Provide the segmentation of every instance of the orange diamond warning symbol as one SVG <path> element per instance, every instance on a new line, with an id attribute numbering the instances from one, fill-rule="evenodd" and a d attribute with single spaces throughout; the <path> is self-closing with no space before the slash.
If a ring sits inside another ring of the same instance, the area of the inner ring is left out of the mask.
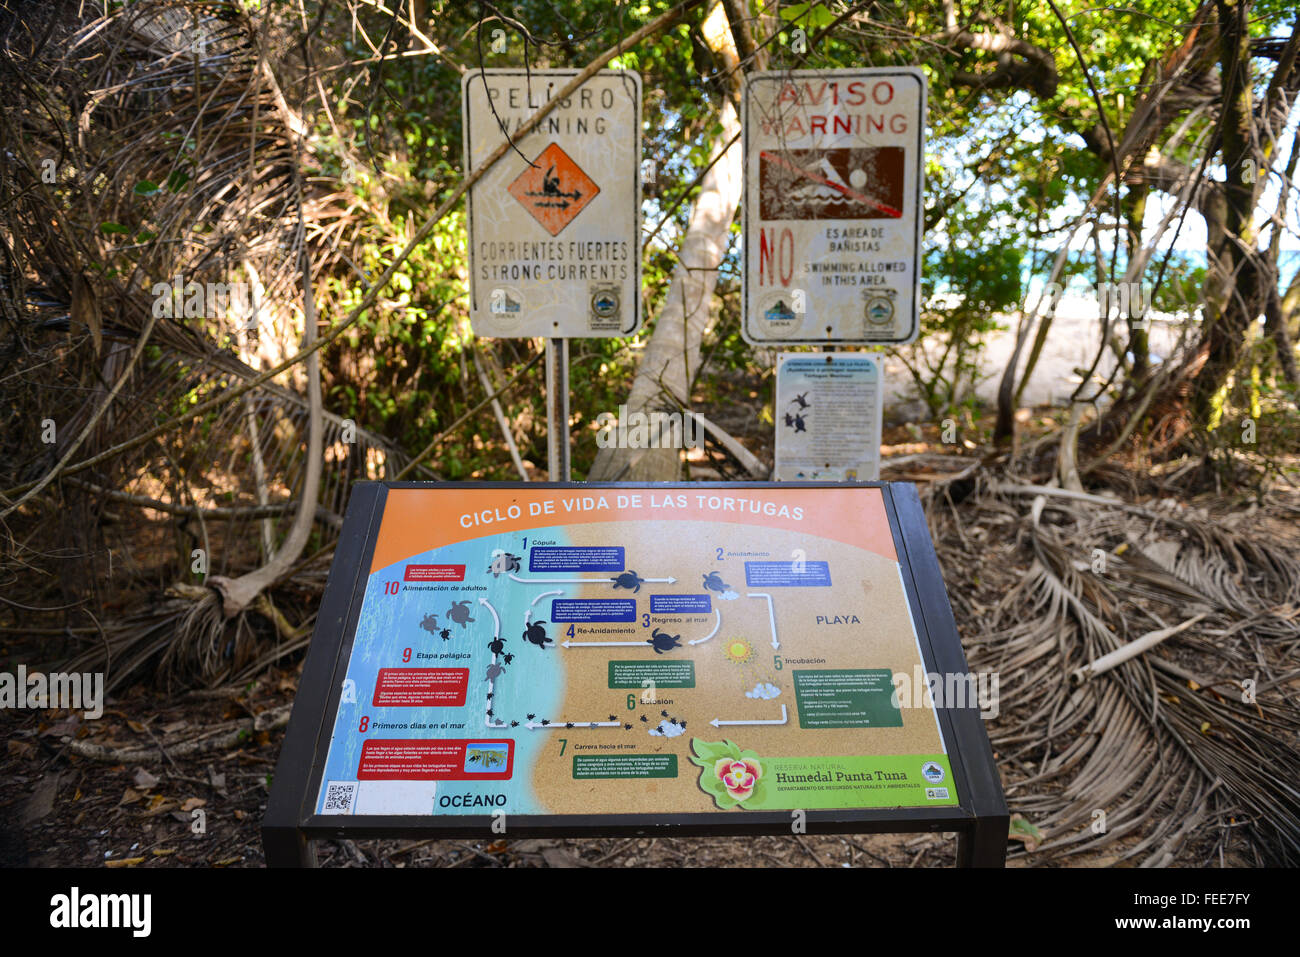
<path id="1" fill-rule="evenodd" d="M 552 236 L 557 236 L 600 191 L 598 185 L 555 143 L 551 143 L 509 186 L 509 191 Z"/>

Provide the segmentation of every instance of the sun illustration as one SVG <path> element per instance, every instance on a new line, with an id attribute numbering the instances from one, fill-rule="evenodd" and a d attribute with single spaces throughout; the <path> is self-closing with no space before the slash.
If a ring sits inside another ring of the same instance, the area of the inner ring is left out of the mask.
<path id="1" fill-rule="evenodd" d="M 736 664 L 746 664 L 753 660 L 756 653 L 750 642 L 746 638 L 737 637 L 728 640 L 723 647 L 724 656 L 730 661 Z"/>

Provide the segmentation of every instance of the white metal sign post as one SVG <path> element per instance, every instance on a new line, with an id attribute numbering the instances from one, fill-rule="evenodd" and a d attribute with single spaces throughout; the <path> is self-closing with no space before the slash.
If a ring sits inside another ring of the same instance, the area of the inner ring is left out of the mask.
<path id="1" fill-rule="evenodd" d="M 568 337 L 628 337 L 640 328 L 640 179 L 641 79 L 635 72 L 601 71 L 559 104 L 530 132 L 514 140 L 514 149 L 495 164 L 468 192 L 468 214 L 471 326 L 478 336 L 547 339 L 547 393 L 551 480 L 568 480 Z M 580 71 L 493 69 L 467 72 L 462 81 L 465 169 L 473 170 Z"/>
<path id="2" fill-rule="evenodd" d="M 746 77 L 743 124 L 745 158 L 743 336 L 753 346 L 900 345 L 916 340 L 919 330 L 919 294 L 926 80 L 919 68 L 762 71 Z"/>

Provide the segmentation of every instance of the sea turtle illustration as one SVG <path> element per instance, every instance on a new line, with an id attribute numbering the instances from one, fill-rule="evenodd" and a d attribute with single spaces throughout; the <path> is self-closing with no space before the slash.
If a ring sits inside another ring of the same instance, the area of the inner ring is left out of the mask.
<path id="1" fill-rule="evenodd" d="M 794 427 L 794 417 L 791 413 L 787 412 L 784 415 L 784 424 L 788 427 Z"/>
<path id="2" fill-rule="evenodd" d="M 651 644 L 657 654 L 662 654 L 669 649 L 680 647 L 680 635 L 671 635 L 656 628 L 652 631 L 652 637 L 647 639 L 647 643 Z"/>
<path id="3" fill-rule="evenodd" d="M 469 615 L 470 607 L 470 602 L 467 600 L 453 602 L 446 615 L 454 622 L 461 624 L 463 628 L 467 628 L 467 623 L 476 621 Z"/>
<path id="4" fill-rule="evenodd" d="M 796 433 L 802 432 L 806 432 L 805 422 L 802 416 L 796 414 L 793 418 L 794 428 Z"/>
<path id="5" fill-rule="evenodd" d="M 504 668 L 502 665 L 493 663 L 487 666 L 485 680 L 492 681 L 504 673 Z"/>
<path id="6" fill-rule="evenodd" d="M 522 635 L 523 639 L 544 649 L 551 643 L 553 643 L 553 639 L 549 638 L 545 630 L 542 626 L 546 624 L 545 620 L 528 624 Z"/>
<path id="7" fill-rule="evenodd" d="M 810 403 L 807 401 L 806 397 L 808 393 L 804 392 L 795 396 L 790 402 L 798 404 L 801 411 L 808 408 Z"/>
<path id="8" fill-rule="evenodd" d="M 492 561 L 487 570 L 497 577 L 501 574 L 517 571 L 521 569 L 520 557 L 496 548 L 492 553 Z"/>
<path id="9" fill-rule="evenodd" d="M 439 636 L 445 641 L 451 639 L 451 633 L 449 629 L 444 628 L 439 632 Z"/>
<path id="10" fill-rule="evenodd" d="M 497 637 L 489 642 L 489 648 L 493 655 L 499 655 L 504 653 L 504 649 L 505 639 Z"/>
<path id="11" fill-rule="evenodd" d="M 439 630 L 439 624 L 436 614 L 429 613 L 424 616 L 420 624 L 420 627 L 433 635 L 437 634 Z"/>
<path id="12" fill-rule="evenodd" d="M 645 580 L 638 575 L 634 570 L 629 570 L 620 574 L 615 578 L 614 585 L 614 589 L 624 588 L 633 590 L 636 594 Z"/>
<path id="13" fill-rule="evenodd" d="M 503 656 L 503 660 L 506 665 L 508 665 L 512 663 L 514 655 L 509 653 L 508 653 Z"/>
<path id="14" fill-rule="evenodd" d="M 722 580 L 719 573 L 715 571 L 703 575 L 703 587 L 708 590 L 717 592 L 721 594 L 731 590 L 730 586 Z"/>

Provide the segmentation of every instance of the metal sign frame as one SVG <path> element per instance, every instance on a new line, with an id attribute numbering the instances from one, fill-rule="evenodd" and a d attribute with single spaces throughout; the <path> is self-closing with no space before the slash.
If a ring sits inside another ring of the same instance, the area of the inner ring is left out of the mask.
<path id="1" fill-rule="evenodd" d="M 429 488 L 430 482 L 362 482 L 353 490 L 275 774 L 261 833 L 269 866 L 312 866 L 315 862 L 312 840 L 336 838 L 417 838 L 494 837 L 492 816 L 333 816 L 313 813 L 330 741 L 388 491 L 403 488 Z M 935 708 L 946 741 L 960 804 L 942 807 L 812 810 L 805 812 L 808 833 L 957 832 L 960 865 L 1000 866 L 1005 862 L 1008 813 L 988 737 L 976 708 Z M 881 490 L 926 670 L 949 674 L 966 674 L 966 662 L 916 487 L 905 483 L 861 483 Z M 510 815 L 509 837 L 776 835 L 792 833 L 788 811 L 747 811 L 743 814 L 691 813 L 571 815 Z M 646 483 L 436 483 L 438 489 L 646 489 Z M 813 488 L 845 488 L 838 483 L 752 483 L 655 483 L 654 489 L 723 490 Z"/>

